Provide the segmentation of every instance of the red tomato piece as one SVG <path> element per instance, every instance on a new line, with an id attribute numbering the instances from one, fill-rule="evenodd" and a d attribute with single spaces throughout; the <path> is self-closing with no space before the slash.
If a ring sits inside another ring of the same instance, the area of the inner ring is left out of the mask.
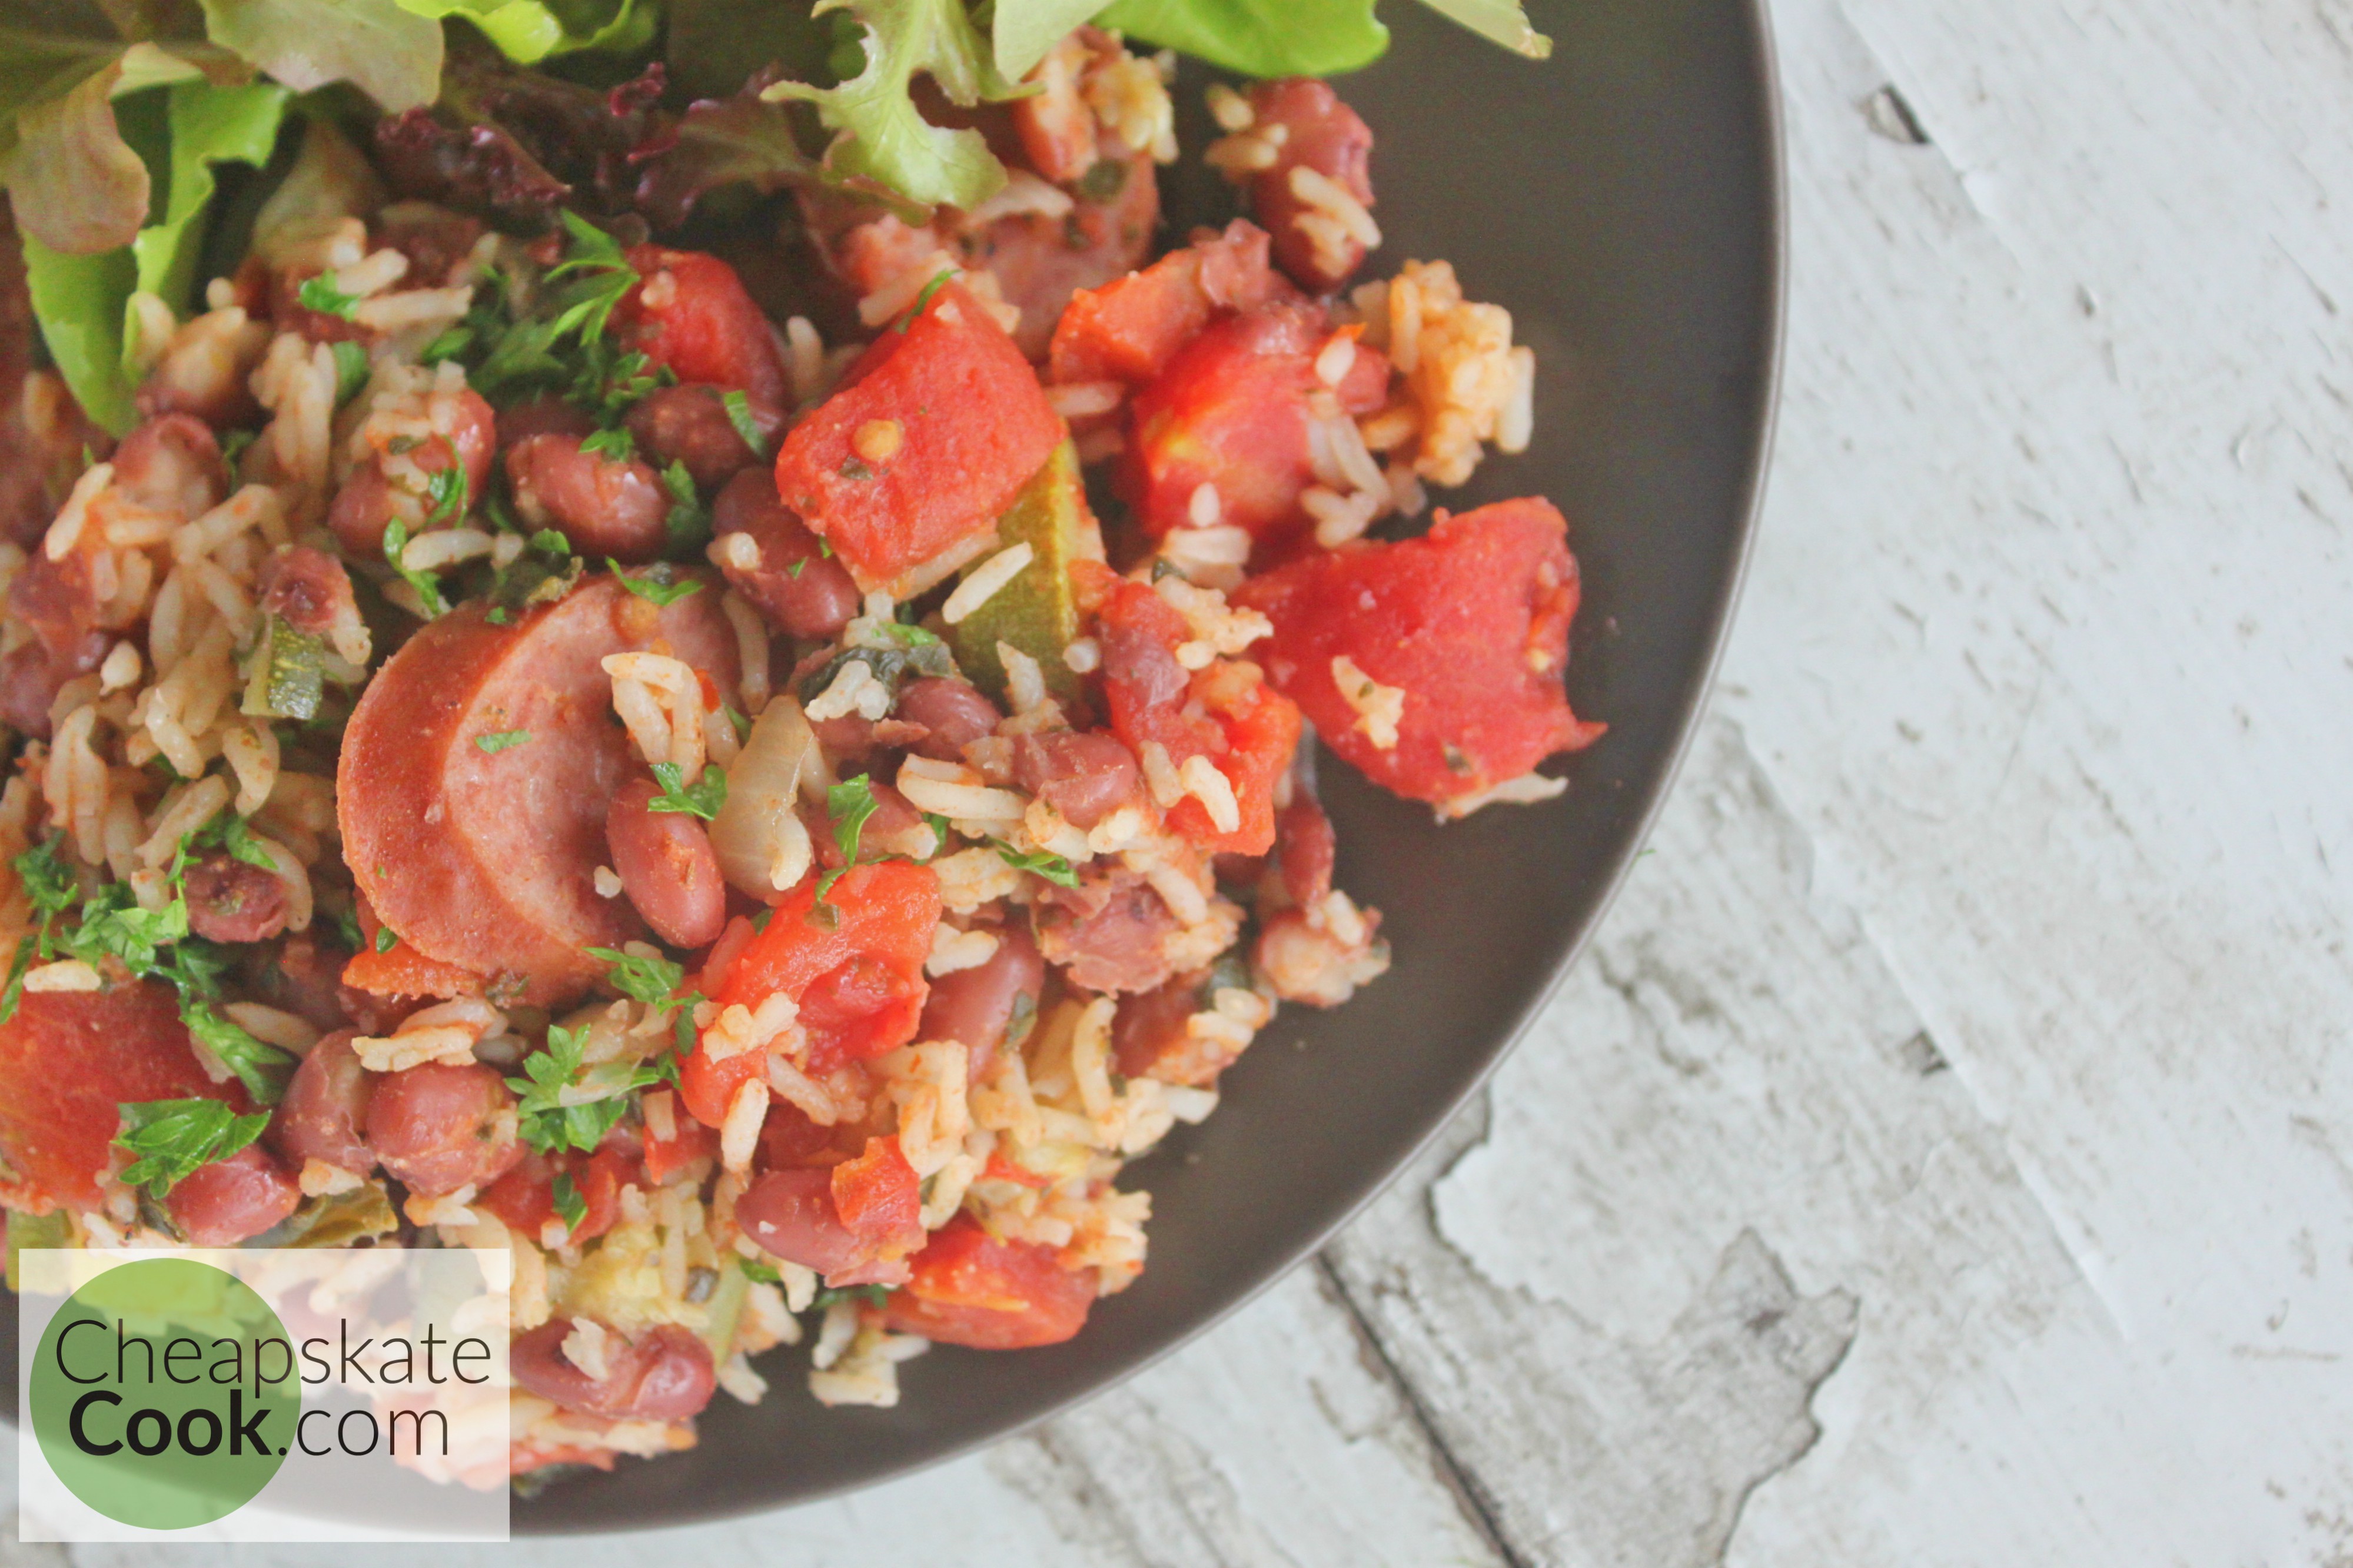
<path id="1" fill-rule="evenodd" d="M 1142 270 L 1073 295 L 1055 328 L 1050 353 L 1050 378 L 1060 383 L 1114 380 L 1138 385 L 1155 378 L 1180 349 L 1220 312 L 1249 310 L 1294 292 L 1269 265 L 1269 236 L 1256 226 L 1238 218 L 1224 232 L 1168 254 Z"/>
<path id="2" fill-rule="evenodd" d="M 861 1155 L 833 1166 L 830 1174 L 832 1199 L 841 1221 L 876 1259 L 893 1262 L 923 1245 L 919 1179 L 902 1151 L 897 1137 L 870 1138 Z"/>
<path id="3" fill-rule="evenodd" d="M 732 267 L 715 256 L 643 244 L 630 249 L 627 259 L 642 281 L 617 305 L 611 319 L 617 342 L 672 371 L 681 382 L 739 388 L 776 407 L 789 407 L 790 398 L 782 363 L 765 319 Z"/>
<path id="4" fill-rule="evenodd" d="M 1010 1350 L 1059 1343 L 1074 1336 L 1083 1325 L 1097 1288 L 1093 1272 L 1065 1270 L 1053 1249 L 1043 1245 L 997 1241 L 970 1214 L 960 1214 L 935 1234 L 913 1260 L 912 1281 L 888 1298 L 881 1310 L 889 1328 L 942 1342 L 988 1350 Z"/>
<path id="5" fill-rule="evenodd" d="M 0 1165 L 11 1179 L 0 1182 L 0 1203 L 34 1214 L 62 1207 L 85 1210 L 100 1208 L 120 1126 L 120 1103 L 197 1097 L 222 1099 L 241 1114 L 252 1108 L 238 1084 L 211 1084 L 195 1059 L 172 990 L 158 982 L 133 982 L 94 992 L 25 992 L 15 1015 L 0 1031 Z"/>
<path id="6" fill-rule="evenodd" d="M 1194 495 L 1205 484 L 1215 487 L 1222 523 L 1242 527 L 1264 544 L 1287 545 L 1310 524 L 1299 497 L 1317 479 L 1311 447 L 1312 401 L 1316 391 L 1333 390 L 1343 411 L 1369 413 L 1384 400 L 1389 373 L 1380 353 L 1360 345 L 1338 389 L 1325 389 L 1316 375 L 1315 359 L 1331 337 L 1323 313 L 1314 306 L 1280 302 L 1213 324 L 1188 342 L 1132 401 L 1130 438 L 1117 472 L 1118 489 L 1154 537 L 1189 522 Z"/>
<path id="7" fill-rule="evenodd" d="M 827 542 L 864 588 L 914 587 L 925 580 L 913 573 L 966 546 L 993 540 L 997 516 L 1064 439 L 1065 430 L 1019 349 L 972 296 L 953 283 L 938 290 L 915 316 L 882 333 L 852 368 L 844 387 L 794 429 L 778 453 L 776 479 L 783 502 Z"/>
<path id="8" fill-rule="evenodd" d="M 1190 635 L 1177 612 L 1145 584 L 1123 583 L 1099 610 L 1104 684 L 1114 734 L 1141 758 L 1147 743 L 1162 746 L 1175 768 L 1195 757 L 1207 757 L 1226 778 L 1235 796 L 1240 820 L 1234 829 L 1219 831 L 1200 801 L 1189 795 L 1166 813 L 1169 828 L 1209 853 L 1263 855 L 1274 842 L 1274 785 L 1292 762 L 1301 730 L 1299 707 L 1258 678 L 1256 666 L 1220 660 L 1189 675 L 1176 661 L 1175 649 Z"/>
<path id="9" fill-rule="evenodd" d="M 808 1037 L 810 1070 L 822 1075 L 842 1063 L 878 1056 L 913 1039 L 929 989 L 923 971 L 941 910 L 937 879 L 930 868 L 903 862 L 886 862 L 850 869 L 828 890 L 826 921 L 819 923 L 814 874 L 780 900 L 764 930 L 751 938 L 712 996 L 722 1007 L 739 1003 L 751 1009 L 779 991 L 796 1000 Z M 762 1053 L 748 1051 L 718 1062 L 700 1049 L 681 1065 L 681 1094 L 691 1113 L 712 1128 L 720 1126 L 739 1086 L 764 1072 Z"/>
<path id="10" fill-rule="evenodd" d="M 1560 514 L 1543 499 L 1508 501 L 1437 522 L 1425 537 L 1396 544 L 1371 544 L 1302 559 L 1247 582 L 1234 602 L 1267 614 L 1275 630 L 1261 648 L 1269 680 L 1304 710 L 1327 745 L 1374 781 L 1407 798 L 1443 803 L 1524 775 L 1555 752 L 1582 749 L 1607 728 L 1575 717 L 1563 691 L 1568 629 L 1579 599 L 1579 578 Z M 1335 682 L 1333 660 L 1345 654 L 1369 680 L 1406 693 L 1396 746 L 1377 748 Z"/>
<path id="11" fill-rule="evenodd" d="M 622 1149 L 602 1148 L 590 1156 L 568 1150 L 549 1155 L 531 1152 L 481 1193 L 480 1202 L 512 1230 L 536 1242 L 546 1221 L 558 1216 L 554 1201 L 554 1181 L 558 1175 L 568 1176 L 586 1208 L 584 1216 L 566 1239 L 576 1244 L 605 1234 L 618 1219 L 620 1189 L 638 1181 L 638 1162 Z"/>
<path id="12" fill-rule="evenodd" d="M 673 1112 L 673 1136 L 668 1139 L 657 1138 L 649 1126 L 644 1139 L 643 1161 L 648 1181 L 656 1186 L 667 1184 L 673 1176 L 689 1171 L 702 1161 L 717 1160 L 718 1141 L 714 1130 L 690 1116 Z"/>

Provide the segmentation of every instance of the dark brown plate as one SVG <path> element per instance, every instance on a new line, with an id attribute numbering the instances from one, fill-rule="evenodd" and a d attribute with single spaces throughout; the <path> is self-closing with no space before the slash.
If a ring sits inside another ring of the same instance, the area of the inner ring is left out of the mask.
<path id="1" fill-rule="evenodd" d="M 691 1453 L 558 1482 L 514 1509 L 522 1534 L 643 1529 L 779 1507 L 873 1483 L 994 1440 L 1124 1379 L 1221 1318 L 1299 1261 L 1381 1188 L 1500 1060 L 1593 927 L 1633 856 L 1680 758 L 1728 624 L 1759 493 L 1778 364 L 1783 251 L 1779 128 L 1768 38 L 1756 0 L 1572 0 L 1536 7 L 1557 48 L 1542 66 L 1512 58 L 1404 0 L 1390 0 L 1391 53 L 1340 87 L 1375 129 L 1380 275 L 1406 259 L 1452 260 L 1471 297 L 1505 304 L 1538 360 L 1536 445 L 1522 458 L 1491 459 L 1451 507 L 1543 493 L 1567 513 L 1586 583 L 1568 680 L 1575 710 L 1612 726 L 1604 741 L 1562 766 L 1571 790 L 1542 807 L 1500 807 L 1441 830 L 1424 808 L 1381 795 L 1326 758 L 1324 789 L 1340 834 L 1339 882 L 1384 914 L 1396 967 L 1352 1004 L 1331 1013 L 1288 1008 L 1224 1081 L 1221 1108 L 1128 1173 L 1154 1194 L 1149 1266 L 1134 1287 L 1098 1306 L 1079 1339 L 1050 1350 L 990 1354 L 944 1348 L 903 1367 L 897 1408 L 823 1410 L 806 1393 L 801 1351 L 766 1358 L 772 1393 L 755 1408 L 717 1399 Z M 1176 231 L 1227 216 L 1227 197 L 1198 161 L 1208 136 L 1197 73 L 1188 70 L 1178 98 L 1187 155 L 1166 186 Z"/>
<path id="2" fill-rule="evenodd" d="M 1611 725 L 1606 739 L 1566 764 L 1570 792 L 1541 807 L 1499 807 L 1441 830 L 1425 808 L 1382 795 L 1326 757 L 1322 779 L 1340 837 L 1340 883 L 1384 912 L 1396 967 L 1350 1005 L 1330 1012 L 1288 1008 L 1224 1081 L 1220 1109 L 1128 1173 L 1154 1194 L 1150 1260 L 1138 1284 L 1097 1307 L 1077 1340 L 1048 1350 L 991 1354 L 943 1347 L 903 1367 L 897 1408 L 821 1410 L 806 1393 L 800 1351 L 769 1357 L 770 1394 L 755 1408 L 716 1400 L 693 1452 L 555 1485 L 514 1510 L 519 1532 L 638 1529 L 776 1507 L 870 1484 L 1000 1437 L 1126 1377 L 1230 1311 L 1299 1261 L 1380 1188 L 1498 1062 L 1599 919 L 1661 799 L 1703 698 L 1736 592 L 1767 450 L 1778 355 L 1782 259 L 1778 121 L 1766 27 L 1751 0 L 1581 0 L 1537 7 L 1557 47 L 1542 66 L 1511 57 L 1409 3 L 1382 6 L 1396 40 L 1385 60 L 1339 85 L 1375 130 L 1380 275 L 1406 259 L 1452 260 L 1471 297 L 1504 303 L 1538 362 L 1536 444 L 1522 458 L 1490 460 L 1451 506 L 1545 493 L 1567 514 L 1586 587 L 1568 678 L 1575 710 Z M 1166 185 L 1176 231 L 1226 216 L 1222 190 L 1199 175 L 1201 79 L 1188 69 L 1178 97 L 1186 156 Z"/>

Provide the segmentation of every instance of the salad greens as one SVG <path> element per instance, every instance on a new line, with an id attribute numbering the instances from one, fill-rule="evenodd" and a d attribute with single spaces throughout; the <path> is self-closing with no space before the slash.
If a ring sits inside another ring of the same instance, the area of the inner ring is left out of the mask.
<path id="1" fill-rule="evenodd" d="M 136 421 L 132 383 L 142 359 L 132 295 L 152 293 L 178 313 L 187 310 L 220 164 L 267 164 L 297 94 L 348 83 L 392 114 L 437 103 L 468 121 L 459 69 L 445 74 L 447 19 L 463 20 L 518 66 L 580 51 L 639 56 L 660 36 L 671 80 L 700 97 L 628 162 L 637 183 L 622 198 L 665 228 L 679 225 L 709 189 L 742 183 L 764 192 L 823 184 L 890 207 L 913 221 L 940 204 L 970 208 L 1003 187 L 1008 174 L 976 130 L 933 122 L 915 101 L 919 77 L 958 109 L 1023 96 L 1021 79 L 1070 29 L 1088 21 L 1251 75 L 1330 74 L 1365 67 L 1388 46 L 1372 0 L 59 0 L 35 14 L 39 26 L 0 25 L 0 173 L 21 231 L 35 305 L 58 371 L 93 420 L 120 435 Z M 570 330 L 594 339 L 615 286 L 630 281 L 617 253 L 582 262 L 584 224 L 573 219 L 572 308 L 480 367 L 489 380 L 545 373 L 554 338 Z M 1533 58 L 1550 52 L 1517 0 L 1423 0 L 1466 27 Z"/>

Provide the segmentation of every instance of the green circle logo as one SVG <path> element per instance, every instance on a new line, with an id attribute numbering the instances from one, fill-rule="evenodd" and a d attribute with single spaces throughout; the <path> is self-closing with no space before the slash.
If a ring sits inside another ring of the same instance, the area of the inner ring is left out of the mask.
<path id="1" fill-rule="evenodd" d="M 155 1530 L 186 1529 L 219 1519 L 253 1499 L 275 1475 L 292 1439 L 302 1395 L 287 1335 L 275 1311 L 250 1287 L 222 1268 L 189 1258 L 168 1257 L 136 1261 L 110 1269 L 86 1283 L 61 1305 L 42 1336 L 29 1380 L 30 1421 L 47 1462 L 65 1486 L 85 1504 L 119 1523 Z"/>

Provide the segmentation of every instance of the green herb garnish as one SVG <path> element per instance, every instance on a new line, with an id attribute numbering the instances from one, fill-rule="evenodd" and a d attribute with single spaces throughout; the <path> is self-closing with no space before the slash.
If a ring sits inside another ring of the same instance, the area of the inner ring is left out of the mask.
<path id="1" fill-rule="evenodd" d="M 1054 885 L 1066 888 L 1075 888 L 1079 883 L 1078 875 L 1066 857 L 1047 853 L 1024 853 L 1001 842 L 995 842 L 994 845 L 1003 862 L 1015 870 L 1035 874 Z"/>
<path id="2" fill-rule="evenodd" d="M 474 737 L 474 745 L 485 755 L 493 755 L 510 748 L 526 744 L 533 738 L 529 730 L 517 729 L 509 731 L 480 734 Z"/>
<path id="3" fill-rule="evenodd" d="M 269 1122 L 267 1113 L 236 1116 L 224 1102 L 209 1097 L 120 1103 L 122 1129 L 113 1142 L 139 1158 L 121 1171 L 121 1180 L 161 1201 L 178 1182 L 202 1166 L 228 1159 L 253 1143 Z"/>
<path id="4" fill-rule="evenodd" d="M 714 820 L 726 800 L 726 780 L 723 770 L 716 767 L 706 767 L 700 779 L 691 787 L 682 784 L 682 771 L 677 763 L 652 763 L 651 771 L 663 790 L 649 802 L 647 809 L 652 812 L 691 814 L 706 821 Z"/>
<path id="5" fill-rule="evenodd" d="M 325 273 L 306 280 L 299 288 L 297 297 L 299 304 L 305 309 L 349 322 L 354 319 L 359 302 L 359 297 L 341 292 Z"/>

